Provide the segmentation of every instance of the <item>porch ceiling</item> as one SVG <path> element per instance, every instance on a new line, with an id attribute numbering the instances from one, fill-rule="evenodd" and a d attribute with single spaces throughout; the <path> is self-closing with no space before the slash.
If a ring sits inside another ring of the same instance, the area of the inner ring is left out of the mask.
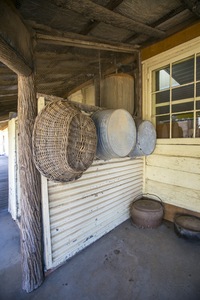
<path id="1" fill-rule="evenodd" d="M 184 0 L 172 0 L 168 1 L 150 0 L 152 1 L 145 0 L 141 1 L 135 0 L 96 0 L 92 1 L 84 0 L 79 0 L 75 1 L 69 0 L 12 0 L 12 3 L 18 11 L 27 26 L 32 32 L 35 39 L 34 45 L 34 50 L 36 81 L 36 88 L 38 93 L 43 93 L 57 96 L 66 97 L 79 86 L 87 82 L 92 82 L 96 77 L 115 72 L 131 72 L 136 66 L 136 52 L 142 48 L 181 30 L 194 23 L 198 20 L 198 7 L 188 6 L 188 1 Z M 17 111 L 17 96 L 18 92 L 17 81 L 17 76 L 0 62 L 0 129 L 3 121 L 7 120 L 9 112 L 13 111 Z M 102 44 L 108 44 L 107 48 L 103 47 Z"/>

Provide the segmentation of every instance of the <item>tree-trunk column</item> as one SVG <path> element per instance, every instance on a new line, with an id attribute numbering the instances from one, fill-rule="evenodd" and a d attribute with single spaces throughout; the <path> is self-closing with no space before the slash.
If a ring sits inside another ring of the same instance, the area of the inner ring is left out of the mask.
<path id="1" fill-rule="evenodd" d="M 34 74 L 27 77 L 19 75 L 18 78 L 18 115 L 19 137 L 19 165 L 20 187 L 21 209 L 21 219 L 20 223 L 21 229 L 21 242 L 22 276 L 22 288 L 28 292 L 30 292 L 39 287 L 43 281 L 44 276 L 43 274 L 42 253 L 42 249 L 41 200 L 40 175 L 36 169 L 33 161 L 32 150 L 32 133 L 35 119 L 37 112 L 37 106 L 35 89 L 34 84 Z"/>

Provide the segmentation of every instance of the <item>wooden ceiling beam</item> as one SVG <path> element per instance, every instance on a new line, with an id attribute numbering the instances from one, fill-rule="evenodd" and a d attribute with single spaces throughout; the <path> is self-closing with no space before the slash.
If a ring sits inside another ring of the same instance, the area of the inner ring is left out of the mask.
<path id="1" fill-rule="evenodd" d="M 100 23 L 99 21 L 91 20 L 90 20 L 86 27 L 87 28 L 85 28 L 79 33 L 82 34 L 86 35 L 96 27 L 97 27 L 98 23 L 99 25 Z M 110 0 L 105 7 L 106 8 L 110 10 L 113 10 L 121 4 L 124 0 Z"/>
<path id="2" fill-rule="evenodd" d="M 77 47 L 81 48 L 94 49 L 108 51 L 120 52 L 131 53 L 139 51 L 132 45 L 127 44 L 108 41 L 103 39 L 99 39 L 89 36 L 79 35 L 81 34 L 67 33 L 66 32 L 62 34 L 44 33 L 36 33 L 36 35 L 38 42 L 47 44 L 62 45 Z"/>
<path id="3" fill-rule="evenodd" d="M 18 15 L 14 11 L 12 6 L 8 4 L 4 1 L 0 1 L 0 61 L 10 68 L 13 71 L 18 74 L 23 76 L 27 76 L 31 74 L 33 69 L 32 62 L 30 47 L 31 42 L 30 35 L 22 21 Z M 20 33 L 20 39 L 19 36 L 19 31 Z"/>
<path id="4" fill-rule="evenodd" d="M 181 1 L 186 7 L 187 8 L 197 16 L 200 18 L 200 2 L 196 0 L 181 0 Z"/>
<path id="5" fill-rule="evenodd" d="M 180 14 L 185 10 L 185 6 L 183 5 L 181 5 L 181 6 L 176 9 L 175 9 L 171 11 L 167 14 L 160 18 L 156 21 L 155 22 L 150 24 L 151 27 L 156 27 L 169 20 Z M 133 35 L 127 39 L 124 40 L 125 43 L 129 43 L 134 40 L 138 38 L 139 36 L 139 34 L 135 34 Z M 148 37 L 145 33 L 144 31 L 144 36 L 146 40 Z"/>
<path id="6" fill-rule="evenodd" d="M 52 0 L 54 4 L 60 7 L 69 9 L 81 14 L 90 19 L 101 22 L 120 28 L 122 28 L 139 33 L 145 33 L 147 35 L 152 37 L 163 38 L 165 37 L 165 33 L 159 29 L 153 28 L 143 23 L 134 20 L 112 11 L 93 2 L 88 0 L 70 0 L 66 1 L 62 0 Z"/>

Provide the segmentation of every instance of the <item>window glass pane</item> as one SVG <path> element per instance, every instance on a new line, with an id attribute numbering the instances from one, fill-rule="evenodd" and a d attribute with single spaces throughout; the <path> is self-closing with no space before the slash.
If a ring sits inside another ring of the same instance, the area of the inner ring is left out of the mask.
<path id="1" fill-rule="evenodd" d="M 196 80 L 200 80 L 200 54 L 198 57 L 197 55 L 196 64 Z"/>
<path id="2" fill-rule="evenodd" d="M 157 138 L 169 138 L 170 134 L 169 136 L 170 120 L 170 119 L 169 115 L 165 116 L 162 116 L 156 117 L 156 124 Z"/>
<path id="3" fill-rule="evenodd" d="M 170 69 L 169 65 L 159 70 L 154 72 L 154 84 L 153 91 L 160 91 L 166 89 L 168 89 L 170 86 Z"/>
<path id="4" fill-rule="evenodd" d="M 172 78 L 180 85 L 181 85 L 195 81 L 194 80 L 194 57 L 193 57 L 183 61 L 179 62 L 172 65 Z"/>
<path id="5" fill-rule="evenodd" d="M 187 86 L 186 86 L 173 89 L 172 92 L 172 98 L 173 102 L 175 100 L 179 100 L 183 99 L 192 98 L 194 97 L 194 85 L 192 84 Z"/>
<path id="6" fill-rule="evenodd" d="M 197 83 L 196 86 L 196 97 L 200 96 L 200 83 Z"/>
<path id="7" fill-rule="evenodd" d="M 170 92 L 168 89 L 167 91 L 159 92 L 155 94 L 156 101 L 156 105 L 157 104 L 165 102 L 169 102 L 170 98 Z"/>
<path id="8" fill-rule="evenodd" d="M 194 102 L 186 102 L 188 103 L 184 103 L 172 105 L 172 112 L 177 112 L 186 111 L 190 111 L 194 109 Z"/>
<path id="9" fill-rule="evenodd" d="M 197 101 L 196 104 L 196 109 L 200 109 L 200 101 Z"/>
<path id="10" fill-rule="evenodd" d="M 196 117 L 196 137 L 200 137 L 200 112 L 197 112 Z"/>
<path id="11" fill-rule="evenodd" d="M 156 115 L 162 114 L 166 114 L 169 113 L 169 105 L 166 106 L 156 107 Z"/>
<path id="12" fill-rule="evenodd" d="M 181 114 L 173 115 L 172 118 L 172 125 L 173 123 L 172 130 L 172 136 L 173 138 L 180 137 L 186 138 L 193 137 L 193 113 L 184 113 L 186 114 Z"/>

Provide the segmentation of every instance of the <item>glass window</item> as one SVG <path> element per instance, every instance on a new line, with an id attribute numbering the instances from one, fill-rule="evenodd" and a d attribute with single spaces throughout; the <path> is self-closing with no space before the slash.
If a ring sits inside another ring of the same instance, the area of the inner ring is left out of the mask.
<path id="1" fill-rule="evenodd" d="M 192 84 L 193 85 L 189 85 L 181 87 L 176 88 L 172 90 L 172 101 L 179 100 L 183 99 L 194 98 L 194 85 Z"/>
<path id="2" fill-rule="evenodd" d="M 155 94 L 156 104 L 167 102 L 169 102 L 170 98 L 170 90 L 166 90 L 168 91 L 159 92 Z"/>
<path id="3" fill-rule="evenodd" d="M 196 109 L 200 109 L 200 101 L 197 101 L 196 104 Z"/>
<path id="4" fill-rule="evenodd" d="M 153 90 L 156 91 L 161 91 L 170 87 L 170 69 L 169 65 L 159 70 L 154 73 L 155 75 L 155 79 L 154 86 Z"/>
<path id="5" fill-rule="evenodd" d="M 162 116 L 156 117 L 156 126 L 157 138 L 169 138 L 170 136 L 170 116 L 168 115 L 164 116 Z"/>
<path id="6" fill-rule="evenodd" d="M 194 102 L 187 102 L 185 103 L 177 104 L 173 104 L 172 107 L 172 113 L 177 112 L 189 111 L 194 110 Z"/>
<path id="7" fill-rule="evenodd" d="M 200 82 L 196 84 L 196 97 L 199 97 L 200 95 Z"/>
<path id="8" fill-rule="evenodd" d="M 156 122 L 157 138 L 185 138 L 200 137 L 200 54 L 198 54 L 170 64 L 158 70 L 153 71 L 152 75 L 153 81 L 152 98 L 153 112 Z"/>
<path id="9" fill-rule="evenodd" d="M 172 138 L 188 138 L 193 137 L 193 113 L 184 113 L 186 114 L 182 114 L 172 115 Z"/>
<path id="10" fill-rule="evenodd" d="M 197 81 L 200 80 L 200 55 L 198 55 L 196 59 L 196 79 Z"/>
<path id="11" fill-rule="evenodd" d="M 194 81 L 194 57 L 190 58 L 180 62 L 178 62 L 173 64 L 172 67 L 172 78 L 179 84 L 177 85 L 182 85 L 188 83 L 190 83 Z"/>
<path id="12" fill-rule="evenodd" d="M 196 117 L 196 137 L 200 137 L 200 112 L 197 112 Z"/>

